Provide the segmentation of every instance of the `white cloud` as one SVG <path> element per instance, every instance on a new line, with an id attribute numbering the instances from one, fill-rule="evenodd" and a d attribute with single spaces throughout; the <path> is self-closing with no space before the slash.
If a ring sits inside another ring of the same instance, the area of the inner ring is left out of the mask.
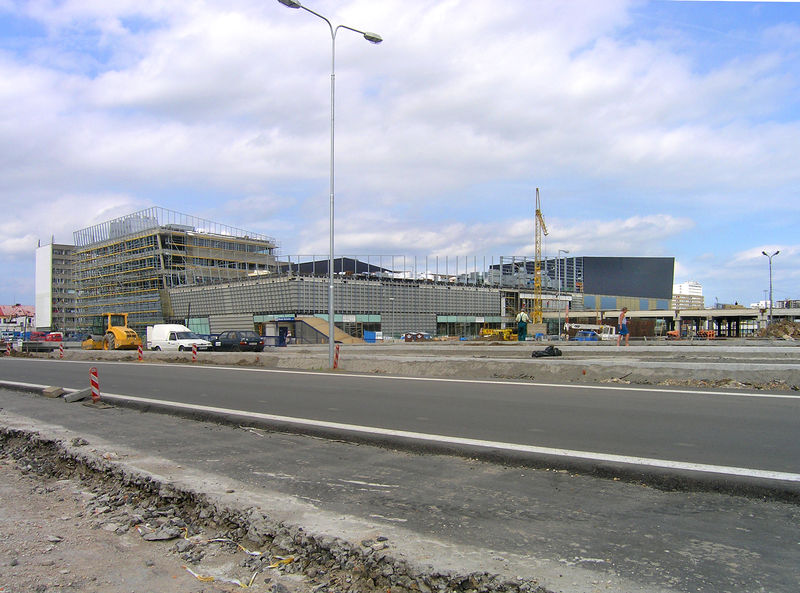
<path id="1" fill-rule="evenodd" d="M 14 209 L 6 210 L 0 225 L 0 256 L 17 256 L 23 259 L 31 259 L 38 243 L 47 244 L 51 242 L 72 244 L 74 231 L 147 207 L 141 200 L 122 195 L 82 194 L 78 195 L 72 194 L 58 195 L 48 194 L 38 196 L 36 201 L 27 207 L 23 203 Z"/>
<path id="2" fill-rule="evenodd" d="M 400 219 L 388 219 L 371 216 L 348 217 L 344 212 L 336 229 L 337 252 L 356 254 L 378 253 L 374 246 L 381 245 L 380 253 L 390 254 L 409 253 L 420 255 L 478 255 L 485 254 L 534 257 L 534 225 L 532 220 L 498 219 L 491 222 L 474 224 L 456 223 L 443 224 L 432 230 L 428 225 L 416 225 Z M 694 227 L 693 221 L 666 215 L 636 216 L 625 219 L 581 220 L 553 220 L 548 223 L 550 234 L 543 237 L 543 255 L 554 257 L 559 249 L 567 249 L 575 255 L 610 255 L 667 256 L 665 244 L 669 240 Z M 328 228 L 320 223 L 306 232 L 303 253 L 327 253 Z M 643 251 L 641 245 L 647 246 Z"/>
<path id="3" fill-rule="evenodd" d="M 386 41 L 375 47 L 346 29 L 337 36 L 336 137 L 337 248 L 352 253 L 533 253 L 533 224 L 527 191 L 505 191 L 507 187 L 557 186 L 565 199 L 545 208 L 551 232 L 544 245 L 552 252 L 564 247 L 574 254 L 678 255 L 687 272 L 701 279 L 700 258 L 672 252 L 681 237 L 714 220 L 723 228 L 779 209 L 786 214 L 797 213 L 798 89 L 797 24 L 771 26 L 760 34 L 767 51 L 731 56 L 729 60 L 697 68 L 701 57 L 682 50 L 679 39 L 652 41 L 627 28 L 648 4 L 628 1 L 509 1 L 495 6 L 480 0 L 388 0 L 384 2 L 318 0 L 314 8 L 340 22 L 380 33 Z M 40 236 L 68 236 L 109 211 L 115 216 L 153 203 L 275 236 L 287 252 L 327 252 L 330 40 L 325 24 L 310 14 L 255 0 L 147 2 L 68 1 L 27 3 L 13 8 L 42 23 L 49 35 L 16 52 L 0 53 L 0 198 L 15 206 L 0 253 L 21 253 L 33 227 Z M 742 246 L 694 244 L 695 249 L 730 259 Z M 765 242 L 749 228 L 745 245 Z"/>

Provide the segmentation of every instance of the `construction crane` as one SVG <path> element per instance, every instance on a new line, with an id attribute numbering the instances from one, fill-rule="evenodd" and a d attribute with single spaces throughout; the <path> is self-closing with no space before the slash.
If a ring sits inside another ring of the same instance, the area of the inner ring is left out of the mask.
<path id="1" fill-rule="evenodd" d="M 541 265 L 542 263 L 542 236 L 548 234 L 547 228 L 541 210 L 539 188 L 536 188 L 535 233 L 534 292 L 534 303 L 532 319 L 532 323 L 543 323 L 542 283 Z"/>

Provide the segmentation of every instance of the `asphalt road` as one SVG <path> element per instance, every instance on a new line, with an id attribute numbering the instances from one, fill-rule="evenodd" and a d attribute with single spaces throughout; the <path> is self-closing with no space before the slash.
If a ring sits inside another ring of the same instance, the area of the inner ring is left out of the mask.
<path id="1" fill-rule="evenodd" d="M 229 412 L 267 426 L 293 427 L 306 432 L 344 434 L 378 442 L 490 455 L 497 459 L 534 460 L 540 465 L 578 469 L 604 467 L 616 474 L 628 471 L 636 478 L 679 474 L 688 479 L 771 485 L 796 490 L 800 481 L 800 395 L 744 391 L 726 392 L 653 389 L 626 386 L 546 385 L 527 382 L 424 379 L 194 365 L 64 361 L 40 359 L 3 359 L 0 363 L 0 380 L 78 388 L 87 388 L 89 367 L 98 367 L 102 392 L 178 404 L 190 409 L 213 407 L 208 413 Z"/>
<path id="2" fill-rule="evenodd" d="M 422 455 L 379 447 L 353 445 L 342 441 L 193 421 L 162 414 L 144 414 L 128 408 L 94 409 L 33 394 L 0 389 L 0 425 L 20 416 L 30 419 L 30 427 L 37 435 L 50 434 L 52 426 L 64 427 L 63 441 L 85 436 L 91 449 L 141 471 L 162 476 L 201 492 L 223 489 L 288 525 L 299 525 L 309 532 L 321 531 L 355 542 L 380 535 L 387 537 L 391 552 L 440 571 L 485 571 L 509 579 L 534 579 L 549 590 L 566 593 L 722 593 L 745 592 L 795 593 L 800 579 L 800 506 L 710 492 L 665 491 L 633 483 L 440 455 Z"/>

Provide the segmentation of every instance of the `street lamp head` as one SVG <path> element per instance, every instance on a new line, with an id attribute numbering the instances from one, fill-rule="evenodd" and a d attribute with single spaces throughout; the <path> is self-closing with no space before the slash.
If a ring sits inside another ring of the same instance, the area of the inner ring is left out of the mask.
<path id="1" fill-rule="evenodd" d="M 278 3 L 279 2 L 285 6 L 291 8 L 298 9 L 302 7 L 301 3 L 295 0 L 278 0 Z"/>
<path id="2" fill-rule="evenodd" d="M 383 40 L 381 36 L 375 33 L 368 32 L 364 32 L 363 37 L 370 42 L 374 44 L 380 44 Z M 278 0 L 282 2 L 285 0 Z M 292 1 L 288 0 L 286 1 Z"/>
<path id="3" fill-rule="evenodd" d="M 764 251 L 762 251 L 762 254 L 765 256 L 769 257 L 768 254 Z"/>

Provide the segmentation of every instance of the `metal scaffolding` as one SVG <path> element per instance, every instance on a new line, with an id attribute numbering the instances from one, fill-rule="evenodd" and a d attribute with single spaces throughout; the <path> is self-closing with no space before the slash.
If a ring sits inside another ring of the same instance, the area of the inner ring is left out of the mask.
<path id="1" fill-rule="evenodd" d="M 80 326 L 84 326 L 92 316 L 107 312 L 124 312 L 130 314 L 129 323 L 137 330 L 149 324 L 158 323 L 170 314 L 167 290 L 177 286 L 214 284 L 245 278 L 257 270 L 275 269 L 277 243 L 269 237 L 161 208 L 154 207 L 74 232 L 76 281 L 78 288 L 77 307 Z"/>

